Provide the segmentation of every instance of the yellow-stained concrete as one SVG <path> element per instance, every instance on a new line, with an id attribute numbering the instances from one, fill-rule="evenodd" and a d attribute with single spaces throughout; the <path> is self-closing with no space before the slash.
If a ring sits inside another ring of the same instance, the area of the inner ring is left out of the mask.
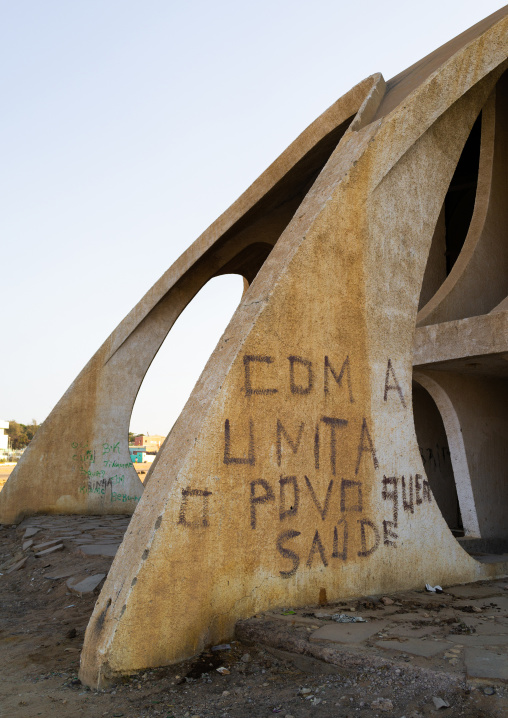
<path id="1" fill-rule="evenodd" d="M 508 506 L 505 439 L 508 428 L 507 296 L 506 193 L 507 186 L 508 11 L 505 7 L 387 83 L 379 73 L 358 84 L 313 123 L 223 215 L 168 270 L 103 344 L 48 417 L 0 494 L 0 520 L 7 524 L 34 513 L 109 513 L 135 511 L 86 631 L 80 675 L 85 684 L 99 688 L 125 673 L 178 661 L 231 637 L 236 620 L 263 610 L 420 586 L 472 581 L 508 570 L 504 564 L 479 562 L 462 549 L 447 524 L 462 521 L 465 539 L 508 540 L 504 517 Z M 243 275 L 247 291 L 142 486 L 128 458 L 127 433 L 134 400 L 149 365 L 180 313 L 210 278 L 230 271 Z M 451 272 L 447 270 L 447 202 L 455 172 L 480 112 L 479 168 L 469 231 Z M 427 441 L 447 442 L 450 455 L 445 489 L 433 493 L 419 451 L 417 432 Z M 415 430 L 412 401 L 413 379 L 420 412 Z"/>
<path id="2" fill-rule="evenodd" d="M 508 23 L 506 10 L 447 52 L 419 82 L 406 83 L 400 103 L 390 104 L 394 86 L 375 75 L 359 112 L 287 223 L 255 277 L 160 453 L 98 601 L 86 633 L 80 676 L 88 686 L 102 686 L 124 673 L 177 661 L 232 636 L 235 621 L 261 610 L 434 583 L 468 582 L 506 570 L 505 565 L 479 563 L 463 550 L 450 531 L 430 489 L 417 444 L 412 412 L 413 347 L 419 300 L 428 257 L 449 184 L 475 120 L 500 86 L 508 52 Z M 494 438 L 507 427 L 503 404 L 492 385 L 479 380 L 469 388 L 489 419 Z M 457 398 L 468 382 L 441 379 L 450 402 L 457 401 L 456 419 L 473 431 L 472 421 Z M 471 477 L 474 515 L 485 525 L 483 492 Z M 495 474 L 492 499 L 505 502 L 500 475 Z M 475 473 L 475 461 L 465 461 Z"/>

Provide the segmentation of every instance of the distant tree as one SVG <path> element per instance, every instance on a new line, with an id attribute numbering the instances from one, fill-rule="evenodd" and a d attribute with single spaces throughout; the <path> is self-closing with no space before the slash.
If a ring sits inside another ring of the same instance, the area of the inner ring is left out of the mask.
<path id="1" fill-rule="evenodd" d="M 128 442 L 129 444 L 133 444 L 134 443 L 134 439 L 136 435 L 133 432 L 129 432 L 128 437 Z"/>
<path id="2" fill-rule="evenodd" d="M 14 420 L 9 421 L 9 428 L 7 432 L 10 439 L 11 445 L 14 450 L 23 449 L 29 444 L 39 427 L 36 420 L 34 418 L 31 424 L 27 425 L 21 424 Z"/>

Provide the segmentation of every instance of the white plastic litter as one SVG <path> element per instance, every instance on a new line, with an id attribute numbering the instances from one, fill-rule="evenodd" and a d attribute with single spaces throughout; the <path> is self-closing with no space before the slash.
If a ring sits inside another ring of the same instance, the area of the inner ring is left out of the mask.
<path id="1" fill-rule="evenodd" d="M 349 623 L 364 622 L 368 620 L 358 616 L 354 616 L 346 614 L 334 614 L 330 617 L 336 622 L 341 623 Z"/>
<path id="2" fill-rule="evenodd" d="M 426 584 L 425 587 L 427 591 L 427 592 L 438 593 L 443 593 L 443 590 L 441 586 L 437 585 L 433 587 L 429 584 Z"/>

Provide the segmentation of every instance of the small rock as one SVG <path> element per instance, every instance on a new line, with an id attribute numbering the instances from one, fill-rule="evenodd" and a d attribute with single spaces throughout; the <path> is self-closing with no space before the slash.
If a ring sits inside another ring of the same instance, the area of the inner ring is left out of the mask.
<path id="1" fill-rule="evenodd" d="M 245 663 L 249 663 L 252 660 L 250 654 L 246 653 L 241 657 L 241 661 Z"/>
<path id="2" fill-rule="evenodd" d="M 226 690 L 225 690 L 222 692 L 222 696 L 229 696 L 230 694 L 230 692 Z"/>
<path id="3" fill-rule="evenodd" d="M 481 608 L 476 606 L 472 606 L 472 612 L 477 613 L 481 613 L 482 611 L 482 609 Z"/>
<path id="4" fill-rule="evenodd" d="M 493 695 L 496 693 L 495 688 L 491 686 L 486 686 L 488 687 L 483 688 L 483 693 L 486 695 Z"/>
<path id="5" fill-rule="evenodd" d="M 319 705 L 322 701 L 322 699 L 315 697 L 313 697 L 310 702 L 311 702 L 311 704 L 315 706 Z"/>
<path id="6" fill-rule="evenodd" d="M 27 550 L 29 548 L 34 544 L 33 540 L 28 540 L 23 542 L 22 547 L 23 551 Z"/>
<path id="7" fill-rule="evenodd" d="M 383 597 L 379 600 L 381 600 L 381 604 L 382 603 L 386 606 L 393 605 L 394 603 L 394 602 L 391 598 L 387 597 Z"/>
<path id="8" fill-rule="evenodd" d="M 391 700 L 384 698 L 379 698 L 371 703 L 371 708 L 376 709 L 382 711 L 393 711 L 393 704 Z"/>
<path id="9" fill-rule="evenodd" d="M 436 709 L 436 710 L 445 709 L 450 707 L 449 703 L 438 696 L 433 696 L 432 700 Z"/>
<path id="10" fill-rule="evenodd" d="M 303 696 L 308 695 L 312 693 L 312 690 L 309 688 L 304 687 L 299 689 L 298 693 Z"/>
<path id="11" fill-rule="evenodd" d="M 230 673 L 230 671 L 225 667 L 220 667 L 216 669 L 221 675 L 229 675 Z"/>
<path id="12" fill-rule="evenodd" d="M 229 644 L 218 644 L 220 645 L 212 646 L 211 650 L 214 651 L 231 650 L 231 645 Z"/>
<path id="13" fill-rule="evenodd" d="M 76 637 L 77 633 L 76 629 L 74 627 L 67 632 L 65 637 L 68 639 L 72 639 Z"/>

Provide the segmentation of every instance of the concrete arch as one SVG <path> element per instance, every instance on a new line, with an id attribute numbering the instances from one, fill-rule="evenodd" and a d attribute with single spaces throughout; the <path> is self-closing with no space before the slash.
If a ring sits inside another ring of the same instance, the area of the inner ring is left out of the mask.
<path id="1" fill-rule="evenodd" d="M 473 560 L 452 536 L 426 482 L 411 417 L 412 356 L 419 291 L 437 217 L 469 131 L 500 77 L 506 57 L 507 16 L 505 12 L 492 17 L 486 30 L 459 42 L 452 54 L 437 51 L 438 72 L 428 59 L 402 79 L 389 82 L 378 109 L 347 131 L 285 229 L 241 303 L 170 436 L 102 590 L 86 633 L 79 678 L 86 684 L 99 688 L 123 674 L 151 666 L 173 663 L 232 636 L 236 620 L 281 605 L 305 605 L 317 601 L 324 586 L 329 600 L 417 585 L 471 580 L 502 571 Z M 322 380 L 328 359 L 336 369 L 332 392 Z M 298 365 L 298 380 L 290 373 Z"/>
<path id="2" fill-rule="evenodd" d="M 474 210 L 469 229 L 461 252 L 450 273 L 444 280 L 435 293 L 420 310 L 417 317 L 417 325 L 421 326 L 489 313 L 508 294 L 508 246 L 505 240 L 505 229 L 508 222 L 508 140 L 508 73 L 505 73 L 500 79 L 482 110 L 481 143 L 477 188 Z M 444 231 L 444 214 L 438 220 L 435 237 Z"/>
<path id="3" fill-rule="evenodd" d="M 0 494 L 0 522 L 13 523 L 28 515 L 39 513 L 133 513 L 144 489 L 131 464 L 128 449 L 129 419 L 138 389 L 152 360 L 178 316 L 209 279 L 222 273 L 238 273 L 251 283 L 344 134 L 356 113 L 368 99 L 370 91 L 381 81 L 377 75 L 366 79 L 350 90 L 304 131 L 243 195 L 170 267 L 113 332 L 88 363 L 46 419 Z"/>
<path id="4" fill-rule="evenodd" d="M 450 398 L 446 392 L 435 379 L 421 372 L 413 372 L 413 380 L 422 386 L 431 396 L 439 410 L 445 429 L 449 447 L 455 482 L 463 524 L 465 536 L 469 538 L 480 538 L 480 530 L 471 480 L 462 431 L 457 413 Z"/>

